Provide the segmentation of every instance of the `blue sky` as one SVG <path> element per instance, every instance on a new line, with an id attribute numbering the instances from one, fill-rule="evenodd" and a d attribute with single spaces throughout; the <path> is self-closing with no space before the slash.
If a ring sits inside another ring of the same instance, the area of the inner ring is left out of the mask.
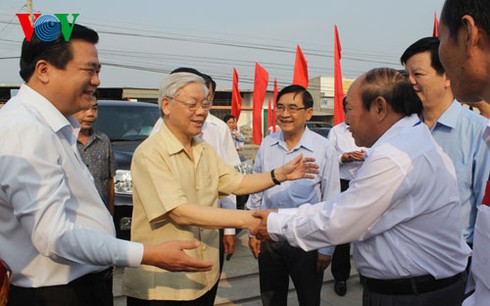
<path id="1" fill-rule="evenodd" d="M 100 33 L 99 57 L 103 65 L 101 75 L 102 87 L 123 86 L 157 88 L 166 73 L 180 66 L 194 67 L 212 76 L 217 80 L 219 88 L 231 88 L 232 67 L 236 67 L 240 77 L 240 88 L 252 89 L 255 62 L 259 62 L 269 73 L 271 81 L 276 77 L 281 87 L 292 81 L 296 44 L 300 44 L 308 62 L 310 78 L 322 75 L 333 75 L 333 28 L 337 23 L 342 47 L 342 69 L 344 77 L 354 78 L 371 68 L 385 66 L 400 68 L 399 57 L 406 47 L 418 39 L 432 34 L 434 12 L 440 13 L 444 0 L 346 0 L 264 1 L 254 0 L 240 1 L 220 0 L 204 2 L 191 0 L 187 1 L 114 1 L 77 0 L 51 1 L 32 0 L 34 10 L 43 14 L 66 13 L 80 13 L 76 23 L 87 25 Z M 24 1 L 12 0 L 0 0 L 0 84 L 18 85 L 22 82 L 18 74 L 18 58 L 23 34 L 15 13 L 25 12 Z"/>

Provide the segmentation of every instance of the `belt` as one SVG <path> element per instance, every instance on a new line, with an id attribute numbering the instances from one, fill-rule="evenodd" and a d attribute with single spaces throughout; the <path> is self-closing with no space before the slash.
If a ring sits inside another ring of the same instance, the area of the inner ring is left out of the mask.
<path id="1" fill-rule="evenodd" d="M 406 278 L 386 280 L 375 279 L 362 276 L 362 281 L 365 288 L 369 291 L 387 295 L 415 295 L 435 291 L 449 286 L 461 279 L 466 279 L 466 272 L 463 271 L 451 277 L 440 279 L 435 279 L 432 275 L 427 275 L 410 278 Z"/>
<path id="2" fill-rule="evenodd" d="M 87 274 L 74 280 L 67 284 L 67 286 L 73 286 L 80 285 L 93 284 L 110 280 L 113 274 L 113 272 L 114 268 L 112 267 L 107 269 L 100 272 L 98 272 Z"/>

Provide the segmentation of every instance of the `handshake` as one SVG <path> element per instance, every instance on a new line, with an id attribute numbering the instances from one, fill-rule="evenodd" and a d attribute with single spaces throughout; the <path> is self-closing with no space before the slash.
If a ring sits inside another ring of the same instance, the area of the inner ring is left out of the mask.
<path id="1" fill-rule="evenodd" d="M 248 226 L 247 226 L 252 236 L 249 239 L 249 246 L 255 258 L 257 259 L 260 252 L 260 246 L 261 240 L 269 240 L 270 238 L 269 234 L 267 230 L 267 221 L 269 214 L 273 212 L 278 212 L 274 209 L 270 209 L 268 210 L 258 210 L 251 212 L 251 218 Z"/>
<path id="2" fill-rule="evenodd" d="M 270 213 L 277 212 L 277 209 L 271 209 L 267 210 L 258 210 L 251 212 L 252 220 L 251 218 L 249 224 L 247 227 L 252 235 L 256 237 L 257 239 L 262 240 L 269 240 L 270 238 L 267 229 L 267 219 Z"/>

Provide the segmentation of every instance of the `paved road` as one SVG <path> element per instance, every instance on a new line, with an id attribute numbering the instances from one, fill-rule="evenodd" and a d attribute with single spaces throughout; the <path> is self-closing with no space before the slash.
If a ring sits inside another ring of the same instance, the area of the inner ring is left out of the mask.
<path id="1" fill-rule="evenodd" d="M 248 247 L 248 239 L 246 233 L 242 231 L 237 237 L 237 249 L 231 260 L 225 263 L 222 276 L 220 282 L 215 305 L 224 306 L 261 306 L 259 287 L 258 266 Z M 321 305 L 330 306 L 355 306 L 362 305 L 362 287 L 359 281 L 358 275 L 355 269 L 351 272 L 352 275 L 348 282 L 348 291 L 346 296 L 342 297 L 337 296 L 333 290 L 333 279 L 328 268 L 324 278 L 324 284 L 322 290 L 322 301 Z M 125 297 L 121 295 L 121 277 L 122 269 L 116 269 L 114 280 L 115 306 L 126 306 Z M 296 294 L 294 288 L 291 283 L 288 304 L 290 306 L 298 305 Z"/>

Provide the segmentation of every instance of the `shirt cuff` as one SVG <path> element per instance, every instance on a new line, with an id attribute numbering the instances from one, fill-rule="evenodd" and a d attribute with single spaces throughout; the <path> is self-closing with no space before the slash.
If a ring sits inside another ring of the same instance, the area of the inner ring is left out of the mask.
<path id="1" fill-rule="evenodd" d="M 141 243 L 133 242 L 129 242 L 128 240 L 129 246 L 128 244 L 128 249 L 127 266 L 130 267 L 134 268 L 140 266 L 142 262 L 144 250 L 144 245 Z M 120 266 L 125 266 L 122 264 L 120 264 Z"/>
<path id="2" fill-rule="evenodd" d="M 298 208 L 287 208 L 285 209 L 278 209 L 278 213 L 286 215 L 294 215 L 298 214 Z"/>
<path id="3" fill-rule="evenodd" d="M 330 246 L 328 247 L 323 248 L 319 249 L 318 248 L 318 253 L 329 256 L 333 256 L 333 254 L 335 250 L 335 246 Z"/>
<path id="4" fill-rule="evenodd" d="M 283 233 L 283 230 L 288 221 L 292 216 L 292 215 L 287 214 L 283 214 L 282 211 L 287 211 L 290 209 L 285 209 L 280 211 L 282 212 L 280 213 L 270 213 L 267 219 L 267 229 L 268 233 L 272 240 L 277 241 L 281 240 L 281 238 L 286 237 L 286 233 Z"/>
<path id="5" fill-rule="evenodd" d="M 225 229 L 224 230 L 224 235 L 235 235 L 236 233 L 236 232 L 235 228 L 227 228 Z"/>

